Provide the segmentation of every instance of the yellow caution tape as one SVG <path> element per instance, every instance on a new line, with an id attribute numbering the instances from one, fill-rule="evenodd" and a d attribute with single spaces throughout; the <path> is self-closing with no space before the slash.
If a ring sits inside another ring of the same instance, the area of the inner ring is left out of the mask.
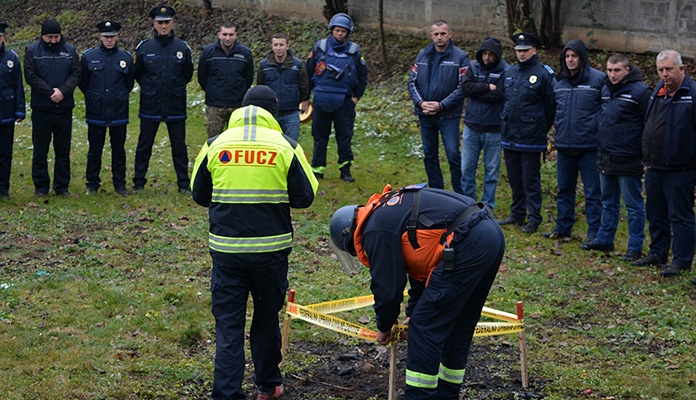
<path id="1" fill-rule="evenodd" d="M 374 295 L 367 295 L 351 298 L 324 302 L 304 306 L 307 308 L 326 313 L 333 313 L 352 310 L 373 305 L 374 303 Z M 520 322 L 515 314 L 505 312 L 486 307 L 483 307 L 481 315 L 488 317 L 505 321 L 516 322 L 514 323 Z M 404 297 L 408 297 L 408 291 L 404 291 Z"/>
<path id="2" fill-rule="evenodd" d="M 309 305 L 305 306 L 309 309 L 327 313 L 332 313 L 351 310 L 373 305 L 374 303 L 374 296 L 370 295 L 340 300 L 331 301 Z"/>
<path id="3" fill-rule="evenodd" d="M 372 341 L 376 341 L 377 332 L 356 324 L 344 320 L 314 309 L 289 302 L 287 305 L 287 314 L 291 316 L 340 333 Z M 508 334 L 520 332 L 524 332 L 524 324 L 519 322 L 512 323 L 506 322 L 479 322 L 476 327 L 474 334 L 475 337 Z M 400 337 L 400 333 L 407 330 L 407 326 L 403 325 L 399 325 L 392 330 L 392 339 Z"/>
<path id="4" fill-rule="evenodd" d="M 474 334 L 475 337 L 490 336 L 508 334 L 510 334 L 524 331 L 524 324 L 520 323 L 494 322 L 479 322 L 476 326 Z"/>
<path id="5" fill-rule="evenodd" d="M 304 306 L 310 309 L 327 313 L 332 313 L 351 310 L 373 305 L 374 303 L 374 295 L 366 295 L 363 296 L 345 299 L 330 301 L 308 305 Z M 404 291 L 404 297 L 408 297 L 408 291 Z"/>
<path id="6" fill-rule="evenodd" d="M 513 322 L 520 322 L 517 315 L 501 311 L 486 307 L 483 307 L 481 315 L 497 319 Z"/>
<path id="7" fill-rule="evenodd" d="M 287 313 L 293 317 L 300 319 L 331 330 L 351 336 L 362 338 L 367 340 L 376 341 L 376 337 L 377 333 L 360 325 L 352 323 L 312 309 L 293 303 L 288 303 L 287 308 Z"/>

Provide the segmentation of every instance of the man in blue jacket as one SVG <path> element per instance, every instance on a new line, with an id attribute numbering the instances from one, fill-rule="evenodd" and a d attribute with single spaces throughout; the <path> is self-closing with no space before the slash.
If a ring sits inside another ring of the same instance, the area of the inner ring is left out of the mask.
<path id="1" fill-rule="evenodd" d="M 0 67 L 0 92 L 2 96 L 0 100 L 0 199 L 9 199 L 9 187 L 11 170 L 15 123 L 22 121 L 25 117 L 25 99 L 20 61 L 18 55 L 13 51 L 5 48 L 5 31 L 10 25 L 0 21 Z"/>
<path id="2" fill-rule="evenodd" d="M 257 85 L 267 85 L 276 93 L 278 100 L 278 113 L 277 120 L 281 127 L 284 134 L 297 141 L 300 134 L 300 112 L 305 112 L 309 104 L 309 92 L 308 79 L 305 67 L 300 59 L 294 56 L 291 50 L 289 41 L 286 35 L 282 33 L 272 35 L 271 42 L 272 49 L 266 58 L 261 61 L 257 74 Z"/>
<path id="3" fill-rule="evenodd" d="M 32 129 L 33 154 L 32 161 L 32 178 L 35 188 L 35 194 L 40 197 L 48 195 L 51 186 L 47 158 L 52 139 L 55 155 L 53 188 L 56 195 L 69 195 L 70 171 L 70 149 L 72 133 L 72 111 L 74 107 L 74 91 L 80 81 L 80 65 L 75 46 L 66 43 L 65 39 L 61 34 L 61 27 L 58 21 L 49 19 L 42 23 L 40 40 L 26 48 L 24 59 L 25 78 L 31 89 Z"/>
<path id="4" fill-rule="evenodd" d="M 205 91 L 206 119 L 206 128 L 208 137 L 211 138 L 219 134 L 224 130 L 233 111 L 241 106 L 246 91 L 252 86 L 254 65 L 251 50 L 247 47 L 236 41 L 237 33 L 235 25 L 228 20 L 222 24 L 218 33 L 218 40 L 208 45 L 204 48 L 199 60 L 198 69 L 198 81 L 201 87 Z"/>
<path id="5" fill-rule="evenodd" d="M 86 117 L 88 128 L 89 149 L 87 157 L 86 178 L 87 194 L 98 192 L 101 185 L 100 173 L 107 128 L 109 129 L 112 157 L 113 186 L 116 192 L 124 196 L 129 195 L 126 186 L 126 157 L 125 146 L 127 127 L 129 120 L 129 95 L 134 85 L 134 75 L 133 58 L 131 54 L 118 48 L 118 35 L 121 25 L 114 21 L 103 21 L 96 26 L 100 31 L 100 46 L 86 51 L 81 58 L 81 80 L 79 86 L 85 95 Z"/>
<path id="6" fill-rule="evenodd" d="M 601 111 L 601 90 L 606 75 L 589 65 L 586 47 L 580 39 L 574 39 L 567 42 L 561 53 L 560 60 L 561 70 L 556 76 L 554 84 L 554 96 L 556 105 L 554 143 L 557 153 L 556 159 L 558 192 L 557 197 L 557 210 L 558 214 L 555 227 L 551 232 L 543 233 L 544 237 L 556 239 L 569 239 L 576 218 L 575 212 L 577 177 L 581 175 L 585 196 L 585 214 L 588 226 L 586 239 L 580 247 L 589 251 L 589 245 L 594 242 L 601 222 L 601 191 L 596 163 L 597 141 L 597 125 Z"/>
<path id="7" fill-rule="evenodd" d="M 482 202 L 487 204 L 492 211 L 495 205 L 495 199 L 501 160 L 501 122 L 500 117 L 505 100 L 501 86 L 503 73 L 510 66 L 502 57 L 502 45 L 498 39 L 489 37 L 484 40 L 476 54 L 476 61 L 472 62 L 463 79 L 461 89 L 464 96 L 469 98 L 464 119 L 465 125 L 462 137 L 462 147 L 461 151 L 462 165 L 462 190 L 464 195 L 477 199 L 476 190 L 476 175 L 479 155 L 483 150 L 484 176 Z"/>
<path id="8" fill-rule="evenodd" d="M 503 85 L 505 100 L 502 116 L 502 136 L 501 143 L 503 148 L 508 178 L 512 191 L 511 215 L 497 222 L 502 225 L 513 225 L 522 226 L 523 233 L 535 233 L 542 220 L 541 212 L 542 200 L 540 165 L 541 154 L 547 149 L 547 134 L 553 122 L 554 109 L 553 104 L 553 69 L 539 62 L 536 48 L 541 44 L 533 34 L 520 33 L 512 36 L 518 63 L 505 71 Z"/>
<path id="9" fill-rule="evenodd" d="M 161 122 L 165 122 L 169 133 L 174 168 L 176 173 L 178 190 L 182 193 L 189 193 L 188 159 L 185 123 L 187 116 L 186 99 L 187 93 L 186 86 L 193 76 L 193 66 L 190 47 L 183 41 L 175 37 L 173 29 L 173 18 L 175 11 L 171 6 L 161 5 L 150 10 L 149 16 L 153 19 L 154 38 L 143 40 L 136 48 L 135 77 L 141 88 L 139 116 L 141 120 L 139 137 L 136 151 L 133 192 L 137 193 L 143 190 L 147 181 L 146 176 L 156 134 Z"/>
<path id="10" fill-rule="evenodd" d="M 597 137 L 598 141 L 597 168 L 600 174 L 602 205 L 602 218 L 600 227 L 595 241 L 587 245 L 591 250 L 610 251 L 614 250 L 614 240 L 619 221 L 619 216 L 621 205 L 620 199 L 623 197 L 628 216 L 628 230 L 629 236 L 627 250 L 621 259 L 625 261 L 634 261 L 642 257 L 642 249 L 645 236 L 645 211 L 642 193 L 643 188 L 642 181 L 643 172 L 641 144 L 645 115 L 652 91 L 643 81 L 643 74 L 637 66 L 631 65 L 624 55 L 616 53 L 608 57 L 606 66 L 607 77 L 602 88 L 602 111 L 598 126 Z"/>
<path id="11" fill-rule="evenodd" d="M 694 190 L 696 186 L 696 100 L 696 83 L 686 74 L 681 55 L 673 50 L 664 50 L 656 57 L 656 67 L 661 80 L 657 85 L 649 103 L 642 139 L 642 148 L 644 163 L 647 167 L 645 178 L 646 202 L 646 213 L 651 241 L 649 253 L 642 259 L 633 263 L 637 266 L 654 265 L 663 267 L 660 273 L 665 277 L 672 277 L 680 275 L 682 271 L 690 271 L 696 246 L 696 223 L 694 213 Z M 673 257 L 670 265 L 666 265 L 670 249 L 670 244 Z"/>
<path id="12" fill-rule="evenodd" d="M 337 145 L 340 178 L 347 182 L 355 182 L 350 170 L 353 160 L 352 141 L 357 103 L 364 93 L 367 85 L 368 71 L 358 44 L 349 40 L 349 36 L 354 30 L 353 20 L 345 12 L 333 15 L 329 23 L 329 37 L 318 41 L 308 56 L 306 67 L 310 89 L 313 93 L 314 105 L 312 123 L 312 134 L 314 141 L 311 165 L 316 178 L 322 179 L 326 170 L 327 146 L 333 123 Z"/>
<path id="13" fill-rule="evenodd" d="M 441 136 L 450 168 L 452 188 L 457 193 L 462 193 L 461 181 L 460 124 L 464 101 L 464 97 L 459 86 L 470 64 L 468 54 L 463 50 L 455 46 L 452 41 L 452 32 L 445 21 L 439 19 L 431 27 L 432 42 L 419 52 L 408 80 L 408 90 L 414 104 L 414 112 L 419 118 L 425 167 L 429 187 L 444 189 L 444 182 L 438 155 L 438 136 Z"/>

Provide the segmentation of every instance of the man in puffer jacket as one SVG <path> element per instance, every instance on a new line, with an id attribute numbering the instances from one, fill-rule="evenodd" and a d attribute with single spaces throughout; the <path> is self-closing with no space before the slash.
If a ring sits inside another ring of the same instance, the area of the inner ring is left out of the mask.
<path id="1" fill-rule="evenodd" d="M 560 61 L 561 69 L 554 82 L 554 93 L 556 109 L 554 143 L 557 150 L 557 181 L 558 185 L 556 226 L 552 231 L 542 235 L 547 238 L 560 239 L 569 238 L 575 219 L 575 198 L 578 174 L 581 176 L 585 194 L 585 212 L 588 226 L 586 240 L 580 247 L 588 251 L 599 229 L 601 218 L 601 197 L 599 175 L 596 166 L 597 136 L 597 125 L 601 109 L 601 90 L 606 74 L 589 66 L 587 48 L 581 40 L 575 39 L 567 42 L 561 53 Z"/>
<path id="2" fill-rule="evenodd" d="M 642 181 L 643 171 L 641 145 L 641 140 L 646 112 L 652 91 L 643 81 L 643 75 L 639 68 L 630 64 L 627 58 L 621 54 L 612 54 L 607 61 L 607 72 L 608 76 L 602 89 L 602 111 L 599 122 L 597 134 L 598 141 L 597 168 L 600 173 L 602 204 L 602 219 L 595 243 L 590 244 L 590 248 L 595 250 L 610 251 L 614 249 L 614 238 L 619 223 L 620 199 L 622 196 L 628 213 L 628 250 L 622 257 L 622 261 L 633 261 L 642 257 L 642 249 L 645 236 L 645 211 L 642 193 Z"/>

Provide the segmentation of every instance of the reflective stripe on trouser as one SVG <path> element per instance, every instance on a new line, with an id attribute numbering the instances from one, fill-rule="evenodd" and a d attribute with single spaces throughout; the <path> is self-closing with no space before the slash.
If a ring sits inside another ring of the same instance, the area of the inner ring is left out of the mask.
<path id="1" fill-rule="evenodd" d="M 278 235 L 261 237 L 229 237 L 219 236 L 209 232 L 209 245 L 210 249 L 225 253 L 248 253 L 271 252 L 281 250 L 292 247 L 292 233 L 290 232 Z"/>
<path id="2" fill-rule="evenodd" d="M 462 383 L 466 369 L 451 369 L 446 367 L 442 364 L 440 364 L 438 378 L 451 383 L 460 384 Z"/>
<path id="3" fill-rule="evenodd" d="M 436 388 L 438 380 L 438 375 L 430 375 L 413 371 L 406 369 L 406 377 L 405 381 L 407 385 L 415 387 L 428 388 Z"/>
<path id="4" fill-rule="evenodd" d="M 438 375 L 431 375 L 409 370 L 406 371 L 406 384 L 411 386 L 425 388 L 429 388 L 433 389 L 437 387 L 438 383 L 438 379 L 451 383 L 459 385 L 463 382 L 466 369 L 451 369 L 440 363 Z"/>
<path id="5" fill-rule="evenodd" d="M 412 377 L 437 376 L 436 386 L 412 385 L 420 381 L 407 382 L 404 393 L 407 400 L 453 399 L 458 397 L 470 347 L 474 331 L 490 288 L 493 283 L 504 253 L 505 243 L 504 235 L 495 221 L 491 219 L 484 219 L 469 229 L 468 234 L 463 234 L 457 229 L 451 246 L 455 249 L 456 264 L 452 270 L 445 270 L 441 264 L 433 270 L 428 284 L 413 310 L 409 324 L 408 351 L 406 366 Z"/>

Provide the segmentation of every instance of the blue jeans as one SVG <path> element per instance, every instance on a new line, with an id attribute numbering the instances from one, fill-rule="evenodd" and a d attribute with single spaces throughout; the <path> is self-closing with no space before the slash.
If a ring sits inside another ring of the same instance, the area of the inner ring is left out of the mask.
<path id="1" fill-rule="evenodd" d="M 627 250 L 641 253 L 645 236 L 644 230 L 645 226 L 645 214 L 644 201 L 642 195 L 642 185 L 641 176 L 609 175 L 600 173 L 602 208 L 602 220 L 596 238 L 599 243 L 613 245 L 615 236 L 619 222 L 620 206 L 620 198 L 623 197 L 628 216 L 628 227 L 629 237 Z"/>
<path id="2" fill-rule="evenodd" d="M 602 213 L 601 196 L 601 189 L 599 179 L 599 173 L 596 167 L 596 151 L 590 151 L 577 154 L 569 154 L 558 150 L 557 155 L 557 181 L 558 185 L 557 204 L 557 220 L 555 231 L 569 236 L 575 221 L 576 190 L 578 174 L 579 173 L 583 183 L 585 199 L 585 213 L 588 227 L 587 232 L 587 237 L 596 237 L 600 226 Z"/>
<path id="3" fill-rule="evenodd" d="M 646 214 L 649 225 L 649 231 L 651 240 L 650 251 L 662 259 L 666 260 L 668 256 L 671 242 L 673 256 L 672 265 L 690 269 L 694 256 L 696 244 L 696 225 L 693 207 L 694 203 L 694 189 L 696 185 L 696 170 L 689 170 L 667 171 L 648 168 L 645 177 L 646 201 Z"/>
<path id="4" fill-rule="evenodd" d="M 428 186 L 434 188 L 444 189 L 444 182 L 439 159 L 439 144 L 438 139 L 441 135 L 450 168 L 452 188 L 457 193 L 462 193 L 461 182 L 461 155 L 459 147 L 460 143 L 460 118 L 446 118 L 439 116 L 420 116 L 420 126 L 425 169 L 428 179 Z"/>
<path id="5" fill-rule="evenodd" d="M 299 111 L 297 112 L 293 112 L 284 116 L 280 116 L 276 118 L 282 129 L 283 133 L 296 141 L 299 139 L 300 133 L 300 124 Z"/>
<path id="6" fill-rule="evenodd" d="M 487 204 L 493 211 L 495 204 L 495 197 L 498 181 L 501 159 L 501 132 L 479 132 L 465 125 L 462 137 L 461 161 L 462 173 L 461 185 L 463 194 L 477 200 L 476 187 L 476 177 L 479 155 L 483 150 L 484 175 L 483 192 L 481 201 Z"/>

